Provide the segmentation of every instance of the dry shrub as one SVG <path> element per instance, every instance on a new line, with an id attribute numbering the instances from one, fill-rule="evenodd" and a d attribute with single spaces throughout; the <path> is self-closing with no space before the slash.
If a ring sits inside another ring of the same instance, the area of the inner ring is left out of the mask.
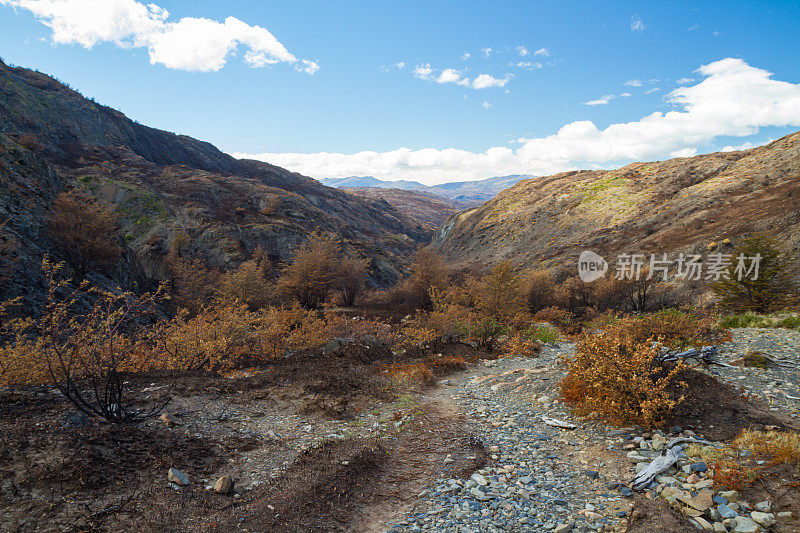
<path id="1" fill-rule="evenodd" d="M 535 313 L 552 305 L 554 301 L 555 293 L 555 283 L 551 273 L 545 270 L 535 270 L 527 272 L 524 276 L 524 282 L 526 286 L 527 292 L 526 296 L 528 309 L 531 313 Z"/>
<path id="2" fill-rule="evenodd" d="M 394 346 L 398 341 L 398 327 L 380 320 L 370 319 L 362 317 L 349 317 L 345 315 L 336 313 L 325 316 L 325 338 L 341 337 L 354 339 L 357 341 L 362 341 L 369 337 L 374 337 L 385 343 L 389 346 Z"/>
<path id="3" fill-rule="evenodd" d="M 489 273 L 482 277 L 472 288 L 477 309 L 487 316 L 499 320 L 506 320 L 527 310 L 526 296 L 523 281 L 508 262 L 503 262 L 494 267 Z"/>
<path id="4" fill-rule="evenodd" d="M 409 297 L 414 307 L 428 309 L 432 308 L 431 290 L 442 290 L 447 287 L 450 277 L 450 273 L 441 257 L 427 248 L 420 248 L 414 255 L 411 266 L 411 275 L 407 288 Z"/>
<path id="5" fill-rule="evenodd" d="M 531 338 L 523 333 L 518 332 L 511 335 L 509 339 L 502 347 L 500 357 L 534 357 L 540 353 L 542 344 L 538 340 Z"/>
<path id="6" fill-rule="evenodd" d="M 366 284 L 367 270 L 369 260 L 365 259 L 351 258 L 346 258 L 341 260 L 338 266 L 338 274 L 336 282 L 336 289 L 341 298 L 342 305 L 347 306 L 353 306 L 359 296 L 362 292 Z"/>
<path id="7" fill-rule="evenodd" d="M 187 311 L 182 311 L 173 319 L 160 325 L 158 332 L 159 343 L 155 347 L 158 366 L 179 370 L 201 369 L 220 372 L 249 367 L 284 355 L 289 351 L 294 351 L 318 348 L 325 340 L 325 323 L 315 313 L 304 309 L 296 304 L 290 308 L 270 307 L 253 312 L 243 303 L 211 305 L 192 317 Z"/>
<path id="8" fill-rule="evenodd" d="M 193 315 L 183 308 L 172 320 L 161 323 L 157 329 L 159 342 L 153 347 L 152 360 L 152 367 L 185 370 L 205 369 L 211 371 L 221 371 L 230 370 L 245 365 L 248 357 L 253 354 L 252 348 L 255 343 L 253 332 L 255 328 L 256 316 L 243 304 L 225 304 L 205 307 Z"/>
<path id="9" fill-rule="evenodd" d="M 321 346 L 327 338 L 325 331 L 325 322 L 319 317 L 317 313 L 303 308 L 296 304 L 291 307 L 272 307 L 262 310 L 257 316 L 257 329 L 256 336 L 258 343 L 258 352 L 260 359 L 281 357 L 290 352 L 315 349 Z"/>
<path id="10" fill-rule="evenodd" d="M 71 288 L 68 280 L 58 277 L 63 264 L 52 265 L 45 257 L 42 267 L 49 286 L 46 304 L 39 318 L 14 320 L 9 323 L 10 341 L 0 349 L 3 382 L 7 384 L 36 383 L 50 381 L 80 412 L 112 422 L 134 422 L 157 414 L 169 399 L 164 396 L 145 409 L 135 409 L 128 397 L 126 375 L 141 369 L 142 355 L 151 341 L 150 333 L 142 324 L 156 316 L 156 303 L 162 292 L 137 296 L 130 293 L 115 294 L 90 287 L 84 282 L 77 288 Z"/>
<path id="11" fill-rule="evenodd" d="M 236 269 L 226 273 L 221 276 L 217 293 L 220 300 L 227 302 L 239 301 L 247 305 L 249 309 L 254 311 L 273 303 L 275 291 L 274 284 L 268 278 L 270 267 L 269 261 L 259 248 L 252 259 L 243 262 Z"/>
<path id="12" fill-rule="evenodd" d="M 278 281 L 278 290 L 288 298 L 296 300 L 305 308 L 313 309 L 320 306 L 334 289 L 339 272 L 340 256 L 340 248 L 338 242 L 334 239 L 314 232 L 297 252 L 292 263 L 285 267 Z"/>
<path id="13" fill-rule="evenodd" d="M 584 334 L 578 344 L 575 358 L 568 362 L 568 373 L 561 385 L 563 399 L 583 415 L 593 415 L 615 424 L 639 424 L 646 426 L 660 424 L 682 398 L 679 394 L 682 384 L 675 379 L 683 365 L 664 367 L 658 363 L 660 345 L 653 342 L 659 338 L 652 334 L 643 338 L 643 321 L 639 319 L 627 319 L 608 326 L 600 334 Z"/>
<path id="14" fill-rule="evenodd" d="M 440 377 L 449 373 L 466 368 L 466 362 L 462 357 L 456 356 L 445 356 L 441 354 L 436 354 L 423 359 L 397 362 L 391 364 L 386 367 L 385 372 L 394 380 L 405 386 L 414 385 L 429 385 L 434 383 Z"/>
<path id="15" fill-rule="evenodd" d="M 800 433 L 792 431 L 767 431 L 745 430 L 729 444 L 721 448 L 706 447 L 695 445 L 686 450 L 690 456 L 700 457 L 708 463 L 713 470 L 715 483 L 737 490 L 741 490 L 758 479 L 762 471 L 780 464 L 788 464 L 795 470 L 800 468 Z"/>
<path id="16" fill-rule="evenodd" d="M 117 217 L 111 210 L 99 204 L 95 198 L 77 191 L 61 192 L 53 203 L 53 212 L 48 222 L 50 233 L 54 246 L 74 270 L 78 279 L 82 279 L 93 267 L 107 272 L 115 266 L 121 255 L 120 237 L 117 231 Z"/>
<path id="17" fill-rule="evenodd" d="M 187 309 L 194 315 L 212 302 L 219 283 L 220 273 L 215 269 L 209 269 L 200 258 L 188 259 L 179 256 L 174 252 L 170 252 L 166 261 L 170 274 L 173 296 L 178 306 Z"/>
<path id="18" fill-rule="evenodd" d="M 537 322 L 544 322 L 549 323 L 561 329 L 569 325 L 572 321 L 572 314 L 568 311 L 558 307 L 552 306 L 540 310 L 534 315 L 533 320 Z"/>

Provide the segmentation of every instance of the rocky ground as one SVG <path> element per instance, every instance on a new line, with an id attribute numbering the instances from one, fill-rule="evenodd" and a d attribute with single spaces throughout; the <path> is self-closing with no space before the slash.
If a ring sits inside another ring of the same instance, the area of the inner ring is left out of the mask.
<path id="1" fill-rule="evenodd" d="M 425 491 L 411 513 L 390 527 L 394 531 L 440 530 L 445 531 L 601 531 L 627 528 L 635 495 L 627 486 L 632 476 L 650 463 L 673 437 L 699 435 L 691 429 L 675 426 L 668 432 L 643 432 L 637 428 L 614 429 L 598 423 L 574 419 L 558 398 L 557 385 L 563 375 L 562 357 L 573 352 L 574 344 L 566 342 L 546 346 L 537 359 L 502 359 L 443 381 L 442 400 L 452 402 L 469 415 L 471 430 L 479 434 L 494 461 L 467 479 L 440 479 Z M 786 508 L 771 514 L 773 502 L 742 502 L 735 491 L 726 491 L 705 477 L 705 465 L 696 465 L 686 458 L 651 485 L 647 498 L 660 494 L 672 504 L 680 497 L 696 505 L 684 505 L 683 513 L 694 520 L 675 523 L 676 531 L 698 529 L 720 531 L 753 532 L 775 527 L 776 520 L 787 531 L 798 525 Z M 785 396 L 800 396 L 800 368 L 715 367 L 707 371 L 725 381 L 741 387 L 753 397 L 767 400 L 770 411 L 798 418 L 800 402 Z M 800 363 L 800 333 L 786 330 L 741 329 L 733 331 L 733 341 L 721 347 L 722 360 L 730 363 L 755 350 L 775 358 Z M 575 430 L 554 428 L 544 423 L 542 415 L 575 424 Z"/>
<path id="2" fill-rule="evenodd" d="M 736 435 L 742 426 L 793 425 L 800 414 L 800 373 L 798 368 L 715 367 L 697 372 L 686 395 L 701 408 L 685 410 L 665 432 L 650 432 L 575 418 L 559 398 L 558 385 L 565 372 L 562 359 L 575 351 L 573 342 L 547 344 L 537 358 L 479 359 L 430 388 L 387 391 L 372 367 L 347 358 L 315 359 L 317 367 L 300 361 L 262 371 L 221 378 L 200 377 L 185 383 L 165 418 L 117 433 L 114 446 L 108 446 L 108 426 L 91 426 L 40 390 L 33 398 L 6 390 L 2 413 L 5 442 L 0 442 L 0 531 L 69 531 L 79 529 L 119 530 L 131 527 L 163 531 L 420 531 L 678 531 L 787 532 L 800 530 L 798 473 L 773 471 L 764 486 L 739 494 L 713 484 L 699 458 L 686 457 L 640 492 L 629 489 L 630 478 L 649 464 L 675 436 L 706 437 L 718 445 Z M 731 364 L 752 351 L 800 363 L 800 331 L 739 329 L 722 349 L 721 359 Z M 731 389 L 711 388 L 710 374 L 745 391 L 746 398 Z M 576 425 L 568 430 L 545 423 L 544 417 Z M 162 385 L 142 383 L 143 394 Z"/>

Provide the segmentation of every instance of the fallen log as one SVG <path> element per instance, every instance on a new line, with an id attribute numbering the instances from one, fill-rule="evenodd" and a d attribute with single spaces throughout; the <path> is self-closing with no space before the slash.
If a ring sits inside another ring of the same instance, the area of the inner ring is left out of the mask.
<path id="1" fill-rule="evenodd" d="M 658 475 L 667 470 L 680 459 L 685 457 L 684 445 L 688 443 L 693 443 L 712 446 L 714 444 L 706 440 L 694 437 L 678 437 L 670 440 L 666 447 L 664 455 L 657 457 L 643 470 L 632 479 L 631 487 L 635 490 L 640 491 L 645 489 Z"/>

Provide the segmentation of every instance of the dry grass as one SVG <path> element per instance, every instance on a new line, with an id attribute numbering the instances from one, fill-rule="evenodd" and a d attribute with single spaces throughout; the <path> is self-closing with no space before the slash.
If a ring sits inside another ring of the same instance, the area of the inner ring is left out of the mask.
<path id="1" fill-rule="evenodd" d="M 689 456 L 698 457 L 707 462 L 713 470 L 715 482 L 736 490 L 740 490 L 756 481 L 764 470 L 782 464 L 791 465 L 795 468 L 800 468 L 800 433 L 792 431 L 767 431 L 745 430 L 729 444 L 721 448 L 693 445 L 686 450 Z"/>

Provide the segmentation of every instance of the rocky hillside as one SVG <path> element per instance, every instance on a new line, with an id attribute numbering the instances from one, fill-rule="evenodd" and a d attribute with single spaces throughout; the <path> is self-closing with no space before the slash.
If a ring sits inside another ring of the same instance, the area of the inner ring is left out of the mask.
<path id="1" fill-rule="evenodd" d="M 435 194 L 417 191 L 387 188 L 369 187 L 355 187 L 342 189 L 357 196 L 375 200 L 383 200 L 404 214 L 432 231 L 436 230 L 451 216 L 457 211 L 470 206 L 461 202 L 446 199 Z"/>
<path id="2" fill-rule="evenodd" d="M 456 214 L 441 227 L 432 245 L 451 262 L 463 266 L 485 267 L 504 260 L 531 267 L 541 265 L 574 268 L 578 256 L 583 249 L 593 249 L 611 262 L 621 251 L 647 253 L 684 251 L 705 252 L 710 244 L 729 238 L 735 243 L 740 236 L 756 232 L 765 232 L 776 237 L 785 250 L 796 257 L 800 254 L 800 133 L 795 133 L 758 148 L 744 151 L 711 154 L 646 163 L 634 163 L 613 171 L 574 171 L 523 181 L 504 191 L 482 206 Z"/>
<path id="3" fill-rule="evenodd" d="M 288 260 L 313 230 L 336 235 L 351 252 L 372 259 L 372 279 L 379 285 L 395 280 L 403 268 L 403 256 L 430 240 L 433 230 L 408 218 L 386 202 L 355 196 L 284 169 L 260 162 L 234 159 L 208 143 L 137 124 L 113 109 L 97 104 L 46 75 L 26 69 L 9 67 L 0 62 L 0 225 L 0 245 L 11 238 L 19 249 L 15 263 L 29 278 L 49 246 L 44 229 L 52 200 L 59 191 L 73 187 L 83 188 L 112 205 L 121 217 L 121 229 L 132 261 L 141 265 L 147 275 L 158 278 L 164 275 L 162 259 L 178 237 L 189 244 L 193 256 L 203 258 L 209 266 L 226 268 L 237 265 L 260 246 L 277 262 Z M 5 276 L 4 297 L 40 291 L 19 276 Z"/>

